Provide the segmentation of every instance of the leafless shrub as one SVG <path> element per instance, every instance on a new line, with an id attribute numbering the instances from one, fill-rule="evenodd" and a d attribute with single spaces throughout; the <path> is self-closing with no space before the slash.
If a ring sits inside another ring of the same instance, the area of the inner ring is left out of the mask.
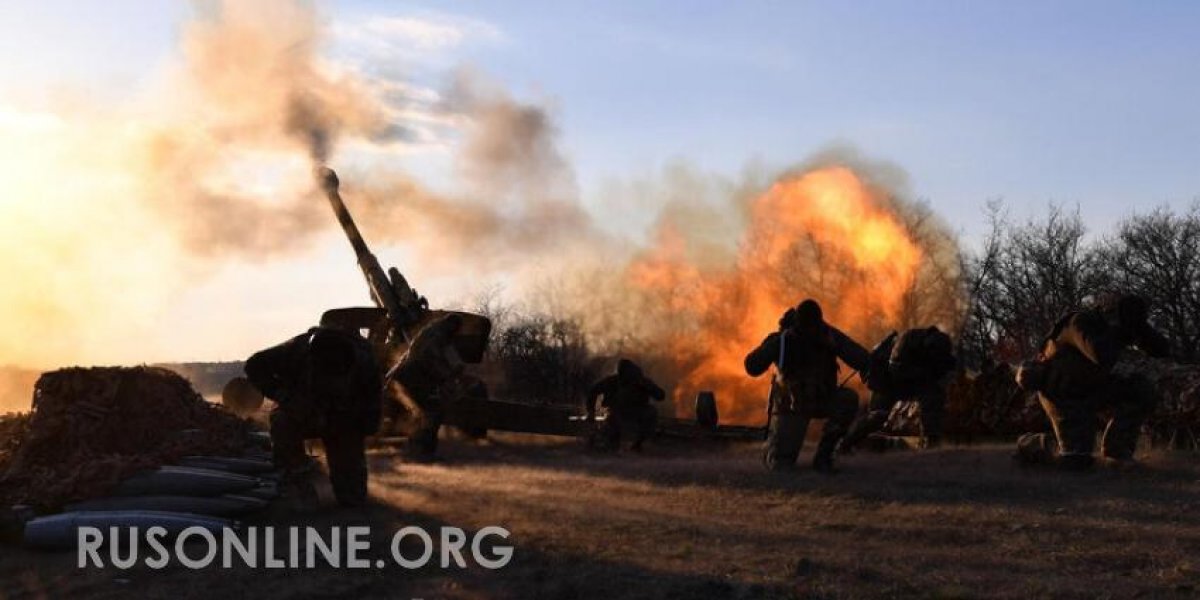
<path id="1" fill-rule="evenodd" d="M 578 324 L 573 321 L 539 314 L 519 314 L 508 306 L 507 318 L 493 334 L 493 341 L 489 360 L 496 365 L 502 376 L 496 391 L 500 397 L 542 404 L 571 404 L 579 402 L 590 386 L 599 376 L 600 361 L 594 357 Z"/>
<path id="2" fill-rule="evenodd" d="M 1180 215 L 1167 208 L 1159 208 L 1147 214 L 1131 216 L 1119 225 L 1115 234 L 1102 242 L 1099 252 L 1107 280 L 1105 284 L 1110 291 L 1126 291 L 1140 294 L 1150 302 L 1151 320 L 1170 341 L 1173 356 L 1180 361 L 1194 363 L 1200 360 L 1200 233 L 1200 200 Z"/>
<path id="3" fill-rule="evenodd" d="M 904 297 L 898 327 L 903 329 L 928 326 L 935 324 L 950 332 L 961 328 L 970 298 L 962 286 L 963 275 L 967 273 L 962 262 L 963 253 L 957 240 L 953 237 L 948 228 L 927 203 L 923 202 L 906 203 L 903 214 L 905 227 L 909 234 L 924 250 L 913 284 Z"/>
<path id="4" fill-rule="evenodd" d="M 982 364 L 992 359 L 1014 363 L 1036 352 L 1044 335 L 1058 318 L 1068 311 L 1077 309 L 1092 299 L 1105 287 L 1104 262 L 1097 248 L 1087 243 L 1086 230 L 1078 210 L 1068 211 L 1052 205 L 1045 217 L 1016 225 L 1008 219 L 1001 204 L 992 202 L 989 206 L 990 231 L 979 254 L 967 257 L 964 261 L 968 275 L 964 280 L 970 288 L 970 309 L 960 345 L 968 363 Z"/>
<path id="5" fill-rule="evenodd" d="M 1045 216 L 1017 224 L 1009 220 L 1001 203 L 992 201 L 987 207 L 990 229 L 977 252 L 962 255 L 964 295 L 968 298 L 967 315 L 960 333 L 959 350 L 968 365 L 978 368 L 993 360 L 1016 362 L 1035 353 L 1044 335 L 1061 315 L 1112 293 L 1138 293 L 1151 304 L 1151 322 L 1170 339 L 1174 359 L 1193 363 L 1200 359 L 1200 228 L 1200 201 L 1181 214 L 1163 207 L 1144 214 L 1134 214 L 1119 223 L 1114 234 L 1098 240 L 1090 240 L 1079 213 L 1051 205 Z"/>

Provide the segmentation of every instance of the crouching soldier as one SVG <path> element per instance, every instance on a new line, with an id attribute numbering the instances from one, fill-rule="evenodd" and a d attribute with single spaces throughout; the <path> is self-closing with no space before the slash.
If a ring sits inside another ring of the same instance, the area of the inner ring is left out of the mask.
<path id="1" fill-rule="evenodd" d="M 640 451 L 644 441 L 653 434 L 657 425 L 657 411 L 650 401 L 662 401 L 665 397 L 665 391 L 645 375 L 637 363 L 622 358 L 618 363 L 617 372 L 602 379 L 593 385 L 588 394 L 586 402 L 587 420 L 594 423 L 597 398 L 603 397 L 602 406 L 607 408 L 607 418 L 600 432 L 606 449 L 618 451 L 623 431 L 630 431 L 633 435 L 632 451 Z"/>
<path id="2" fill-rule="evenodd" d="M 1148 306 L 1142 298 L 1126 294 L 1097 307 L 1068 314 L 1058 321 L 1043 342 L 1039 357 L 1021 367 L 1017 374 L 1018 383 L 1025 391 L 1037 391 L 1041 404 L 1053 427 L 1054 438 L 1036 432 L 1020 437 L 1016 459 L 1025 464 L 1052 463 L 1068 470 L 1086 470 L 1094 464 L 1093 454 L 1099 413 L 1106 410 L 1110 415 L 1103 433 L 1102 455 L 1118 465 L 1132 463 L 1141 426 L 1154 410 L 1158 398 L 1152 384 L 1142 375 L 1119 376 L 1112 371 L 1123 349 L 1135 346 L 1150 356 L 1163 357 L 1170 353 L 1166 339 L 1147 323 Z"/>
<path id="3" fill-rule="evenodd" d="M 463 372 L 465 364 L 458 354 L 453 341 L 463 326 L 462 316 L 450 314 L 429 323 L 421 329 L 413 339 L 408 349 L 386 378 L 399 385 L 410 406 L 415 406 L 419 412 L 417 430 L 410 436 L 409 448 L 414 458 L 427 460 L 435 457 L 438 447 L 438 436 L 448 405 L 453 401 L 458 388 L 455 384 Z"/>
<path id="4" fill-rule="evenodd" d="M 305 452 L 304 441 L 310 439 L 321 439 L 324 445 L 331 483 L 337 500 L 342 506 L 359 506 L 367 499 L 367 467 L 365 453 L 365 438 L 377 430 L 380 420 L 382 386 L 379 366 L 368 343 L 358 335 L 334 329 L 315 328 L 282 344 L 257 352 L 246 361 L 245 372 L 249 381 L 277 404 L 270 417 L 273 463 L 284 472 L 286 478 L 294 478 L 305 472 L 310 464 Z"/>
<path id="5" fill-rule="evenodd" d="M 772 364 L 776 367 L 769 399 L 769 428 L 764 457 L 765 465 L 772 470 L 792 469 L 802 448 L 808 424 L 811 418 L 825 418 L 823 433 L 813 458 L 813 468 L 820 472 L 833 473 L 834 449 L 857 414 L 858 398 L 855 392 L 838 385 L 839 358 L 854 370 L 865 372 L 870 358 L 865 349 L 836 328 L 825 323 L 820 306 L 809 298 L 794 309 L 788 310 L 780 321 L 780 330 L 768 335 L 760 345 L 745 357 L 745 369 L 750 376 L 761 376 Z"/>
<path id="6" fill-rule="evenodd" d="M 867 384 L 872 393 L 866 414 L 856 422 L 838 447 L 842 453 L 849 453 L 865 438 L 883 428 L 895 403 L 914 399 L 919 405 L 923 441 L 925 447 L 936 447 L 941 439 L 948 380 L 956 365 L 952 343 L 949 336 L 934 326 L 922 329 L 911 329 L 899 334 L 893 332 L 872 350 Z"/>

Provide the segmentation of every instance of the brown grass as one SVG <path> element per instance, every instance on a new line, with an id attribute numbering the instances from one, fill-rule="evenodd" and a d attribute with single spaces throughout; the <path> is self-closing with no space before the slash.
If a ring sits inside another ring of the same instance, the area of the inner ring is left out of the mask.
<path id="1" fill-rule="evenodd" d="M 753 446 L 659 445 L 640 456 L 588 455 L 576 445 L 501 439 L 485 447 L 455 444 L 444 462 L 432 465 L 402 465 L 386 451 L 372 457 L 374 506 L 364 513 L 334 512 L 321 515 L 317 523 L 371 523 L 383 548 L 389 532 L 409 523 L 431 527 L 446 524 L 472 529 L 495 524 L 512 530 L 517 555 L 505 570 L 338 572 L 184 571 L 118 573 L 74 570 L 74 557 L 5 551 L 0 557 L 0 582 L 25 591 L 133 593 L 161 597 L 261 594 L 292 596 L 391 596 L 430 598 L 761 598 L 789 597 L 1014 598 L 1186 597 L 1196 592 L 1200 546 L 1200 483 L 1194 455 L 1153 455 L 1145 472 L 1068 475 L 1014 468 L 1002 446 L 857 456 L 843 461 L 844 472 L 828 479 L 805 470 L 784 476 L 762 472 Z"/>

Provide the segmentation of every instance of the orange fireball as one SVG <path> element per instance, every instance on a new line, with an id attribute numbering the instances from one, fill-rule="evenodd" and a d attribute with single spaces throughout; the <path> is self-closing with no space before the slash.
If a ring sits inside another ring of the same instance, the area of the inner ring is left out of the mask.
<path id="1" fill-rule="evenodd" d="M 823 306 L 826 319 L 868 347 L 889 328 L 904 321 L 905 297 L 912 289 L 925 254 L 895 210 L 889 192 L 863 180 L 849 168 L 837 166 L 818 169 L 781 180 L 750 204 L 749 219 L 734 263 L 726 267 L 703 269 L 686 260 L 686 239 L 670 228 L 660 231 L 658 244 L 631 264 L 626 272 L 630 284 L 657 299 L 680 323 L 665 341 L 670 359 L 680 376 L 673 391 L 677 412 L 687 414 L 697 391 L 714 390 L 723 423 L 762 424 L 768 381 L 748 378 L 742 367 L 744 355 L 777 327 L 779 315 L 805 298 L 814 298 Z"/>

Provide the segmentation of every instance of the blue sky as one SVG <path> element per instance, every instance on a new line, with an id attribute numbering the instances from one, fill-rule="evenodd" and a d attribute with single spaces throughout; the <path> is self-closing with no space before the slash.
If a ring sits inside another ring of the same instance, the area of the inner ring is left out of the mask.
<path id="1" fill-rule="evenodd" d="M 575 170 L 585 202 L 594 208 L 614 182 L 650 178 L 677 161 L 732 179 L 753 163 L 783 169 L 832 144 L 851 144 L 870 159 L 889 161 L 908 172 L 910 195 L 927 200 L 969 244 L 983 231 L 985 201 L 1002 197 L 1017 218 L 1038 214 L 1051 202 L 1078 204 L 1091 228 L 1101 232 L 1128 213 L 1164 204 L 1182 208 L 1200 196 L 1200 5 L 1192 2 L 774 2 L 448 2 L 423 4 L 350 0 L 316 3 L 331 33 L 330 54 L 437 91 L 456 68 L 467 66 L 495 80 L 519 98 L 548 105 L 558 124 L 561 148 Z M 153 0 L 111 0 L 105 3 L 0 1 L 0 128 L 19 110 L 53 105 L 64 96 L 113 105 L 135 98 L 176 55 L 179 29 L 194 11 L 190 3 Z M 342 240 L 331 233 L 323 247 L 267 265 L 230 264 L 178 292 L 154 319 L 186 324 L 145 343 L 146 360 L 235 357 L 305 327 L 322 308 L 363 302 L 363 288 Z M 404 45 L 353 41 L 375 18 L 407 23 Z M 452 175 L 443 155 L 404 154 L 405 168 L 435 183 Z M 421 273 L 416 285 L 437 301 L 462 291 L 460 286 Z M 412 264 L 402 248 L 377 248 L 383 263 Z M 179 350 L 179 338 L 205 340 Z M 266 289 L 277 301 L 263 302 Z"/>
<path id="2" fill-rule="evenodd" d="M 1200 7 L 1197 3 L 1069 2 L 986 3 L 978 2 L 730 3 L 712 2 L 556 3 L 533 6 L 502 2 L 449 4 L 444 9 L 496 23 L 509 43 L 472 52 L 466 58 L 518 88 L 534 90 L 556 100 L 568 150 L 586 185 L 680 157 L 707 168 L 731 174 L 751 158 L 779 165 L 799 161 L 825 143 L 846 141 L 873 157 L 893 161 L 909 171 L 914 193 L 931 201 L 952 223 L 974 231 L 985 199 L 1003 196 L 1019 214 L 1038 210 L 1048 202 L 1079 203 L 1098 229 L 1135 207 L 1168 202 L 1181 205 L 1200 194 Z"/>
<path id="3" fill-rule="evenodd" d="M 404 64 L 412 76 L 433 81 L 458 64 L 472 65 L 521 95 L 549 102 L 560 124 L 563 146 L 579 175 L 585 195 L 597 193 L 603 181 L 651 172 L 673 159 L 734 176 L 751 160 L 786 167 L 830 143 L 852 143 L 870 157 L 894 162 L 910 173 L 912 193 L 930 201 L 949 221 L 969 235 L 979 230 L 983 201 L 1002 196 L 1019 215 L 1035 212 L 1051 201 L 1080 204 L 1088 220 L 1101 229 L 1134 208 L 1166 203 L 1183 206 L 1200 194 L 1200 4 L 1189 2 L 897 2 L 811 3 L 789 2 L 452 2 L 433 5 L 343 1 L 317 4 L 331 22 L 374 16 L 438 15 L 487 24 L 500 35 L 465 41 L 449 54 Z M 26 98 L 44 89 L 83 88 L 100 97 L 118 97 L 171 55 L 178 23 L 191 11 L 187 4 L 149 0 L 97 3 L 5 1 L 0 7 L 1 91 Z"/>

